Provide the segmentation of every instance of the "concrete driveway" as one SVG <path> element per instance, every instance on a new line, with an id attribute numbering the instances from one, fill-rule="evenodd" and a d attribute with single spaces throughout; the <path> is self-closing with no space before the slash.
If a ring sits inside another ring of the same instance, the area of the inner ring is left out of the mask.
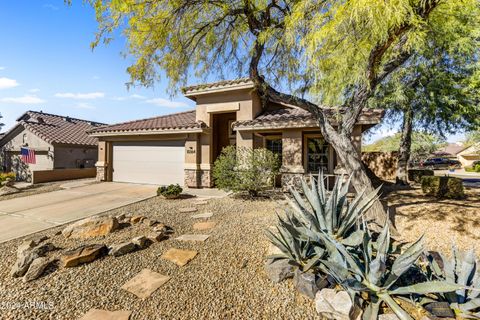
<path id="1" fill-rule="evenodd" d="M 157 187 L 153 185 L 143 185 L 105 182 L 68 189 L 7 200 L 0 201 L 0 243 L 63 224 L 147 199 L 155 196 Z"/>

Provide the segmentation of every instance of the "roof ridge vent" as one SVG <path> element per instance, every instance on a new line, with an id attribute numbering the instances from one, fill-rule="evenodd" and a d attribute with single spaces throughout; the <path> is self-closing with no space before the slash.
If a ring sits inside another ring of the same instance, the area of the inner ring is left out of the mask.
<path id="1" fill-rule="evenodd" d="M 72 122 L 72 120 L 69 116 L 65 116 L 64 118 L 63 116 L 63 120 L 67 122 Z"/>

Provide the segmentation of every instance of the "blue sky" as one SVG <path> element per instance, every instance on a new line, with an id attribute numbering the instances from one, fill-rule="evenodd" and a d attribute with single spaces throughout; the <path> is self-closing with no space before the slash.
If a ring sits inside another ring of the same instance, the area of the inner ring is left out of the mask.
<path id="1" fill-rule="evenodd" d="M 63 0 L 2 0 L 0 5 L 0 112 L 3 117 L 4 131 L 14 125 L 16 119 L 27 110 L 36 110 L 107 123 L 115 123 L 187 110 L 194 108 L 194 103 L 180 95 L 171 99 L 166 92 L 166 82 L 157 83 L 154 88 L 135 87 L 127 90 L 125 84 L 129 79 L 126 69 L 129 64 L 129 58 L 124 58 L 121 54 L 125 44 L 121 36 L 107 46 L 102 45 L 92 51 L 89 46 L 95 35 L 96 27 L 93 9 L 86 5 L 81 0 L 73 1 L 72 7 L 65 5 Z M 393 134 L 398 130 L 398 126 L 393 128 L 383 125 L 367 137 L 369 142 L 384 136 Z M 450 142 L 462 139 L 462 134 L 449 137 Z"/>

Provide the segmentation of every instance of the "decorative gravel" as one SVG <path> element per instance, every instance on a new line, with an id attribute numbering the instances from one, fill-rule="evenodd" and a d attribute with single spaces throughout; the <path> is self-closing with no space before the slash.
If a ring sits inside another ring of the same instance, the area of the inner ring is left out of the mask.
<path id="1" fill-rule="evenodd" d="M 447 199 L 439 200 L 432 197 L 425 197 L 420 188 L 415 188 L 411 190 L 402 190 L 393 192 L 388 195 L 388 204 L 395 213 L 395 222 L 398 230 L 404 239 L 412 242 L 425 233 L 425 242 L 427 250 L 435 250 L 450 255 L 452 243 L 455 242 L 458 247 L 464 251 L 475 247 L 478 258 L 480 258 L 480 188 L 465 189 L 467 198 L 462 200 L 457 200 Z"/>
<path id="2" fill-rule="evenodd" d="M 129 310 L 133 312 L 131 319 L 317 319 L 313 302 L 296 293 L 290 280 L 277 285 L 269 281 L 263 269 L 264 259 L 269 244 L 264 235 L 264 230 L 276 221 L 275 210 L 277 204 L 268 200 L 251 201 L 228 198 L 208 200 L 208 204 L 200 206 L 198 213 L 213 212 L 217 225 L 210 231 L 211 237 L 203 243 L 178 241 L 173 239 L 185 233 L 196 233 L 191 226 L 197 221 L 188 213 L 178 213 L 178 208 L 192 206 L 195 199 L 171 200 L 154 198 L 112 211 L 107 214 L 141 214 L 158 220 L 174 228 L 175 232 L 168 240 L 154 244 L 146 249 L 115 258 L 106 257 L 86 265 L 52 272 L 31 283 L 24 284 L 20 278 L 14 279 L 9 276 L 9 271 L 16 258 L 16 249 L 23 240 L 15 240 L 0 245 L 0 319 L 77 319 L 92 308 L 112 310 Z M 64 249 L 71 248 L 87 243 L 119 243 L 147 233 L 152 229 L 144 224 L 137 224 L 106 236 L 86 241 L 65 239 L 60 235 L 54 235 L 63 228 L 52 229 L 41 233 L 52 237 L 49 241 Z M 168 276 L 172 279 L 143 301 L 120 288 L 145 267 Z M 198 255 L 187 266 L 180 267 L 159 257 L 171 247 L 198 251 Z"/>

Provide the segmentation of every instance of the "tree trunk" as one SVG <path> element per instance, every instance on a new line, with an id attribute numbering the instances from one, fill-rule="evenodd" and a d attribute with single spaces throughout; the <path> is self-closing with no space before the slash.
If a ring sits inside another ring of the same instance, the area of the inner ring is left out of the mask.
<path id="1" fill-rule="evenodd" d="M 351 181 L 357 193 L 364 192 L 368 194 L 375 190 L 367 174 L 362 161 L 361 160 L 361 155 L 357 150 L 351 139 L 351 137 L 341 133 L 334 134 L 330 133 L 324 137 L 330 143 L 335 150 L 338 157 L 341 163 L 345 168 L 348 174 L 352 176 Z M 383 206 L 379 200 L 376 200 L 367 214 L 367 220 L 371 220 L 380 226 L 384 226 L 388 218 L 388 217 Z"/>
<path id="2" fill-rule="evenodd" d="M 408 185 L 408 163 L 410 159 L 412 138 L 413 112 L 412 106 L 407 106 L 407 108 L 404 112 L 404 116 L 403 121 L 401 139 L 400 146 L 398 156 L 398 160 L 396 178 L 396 185 Z"/>

